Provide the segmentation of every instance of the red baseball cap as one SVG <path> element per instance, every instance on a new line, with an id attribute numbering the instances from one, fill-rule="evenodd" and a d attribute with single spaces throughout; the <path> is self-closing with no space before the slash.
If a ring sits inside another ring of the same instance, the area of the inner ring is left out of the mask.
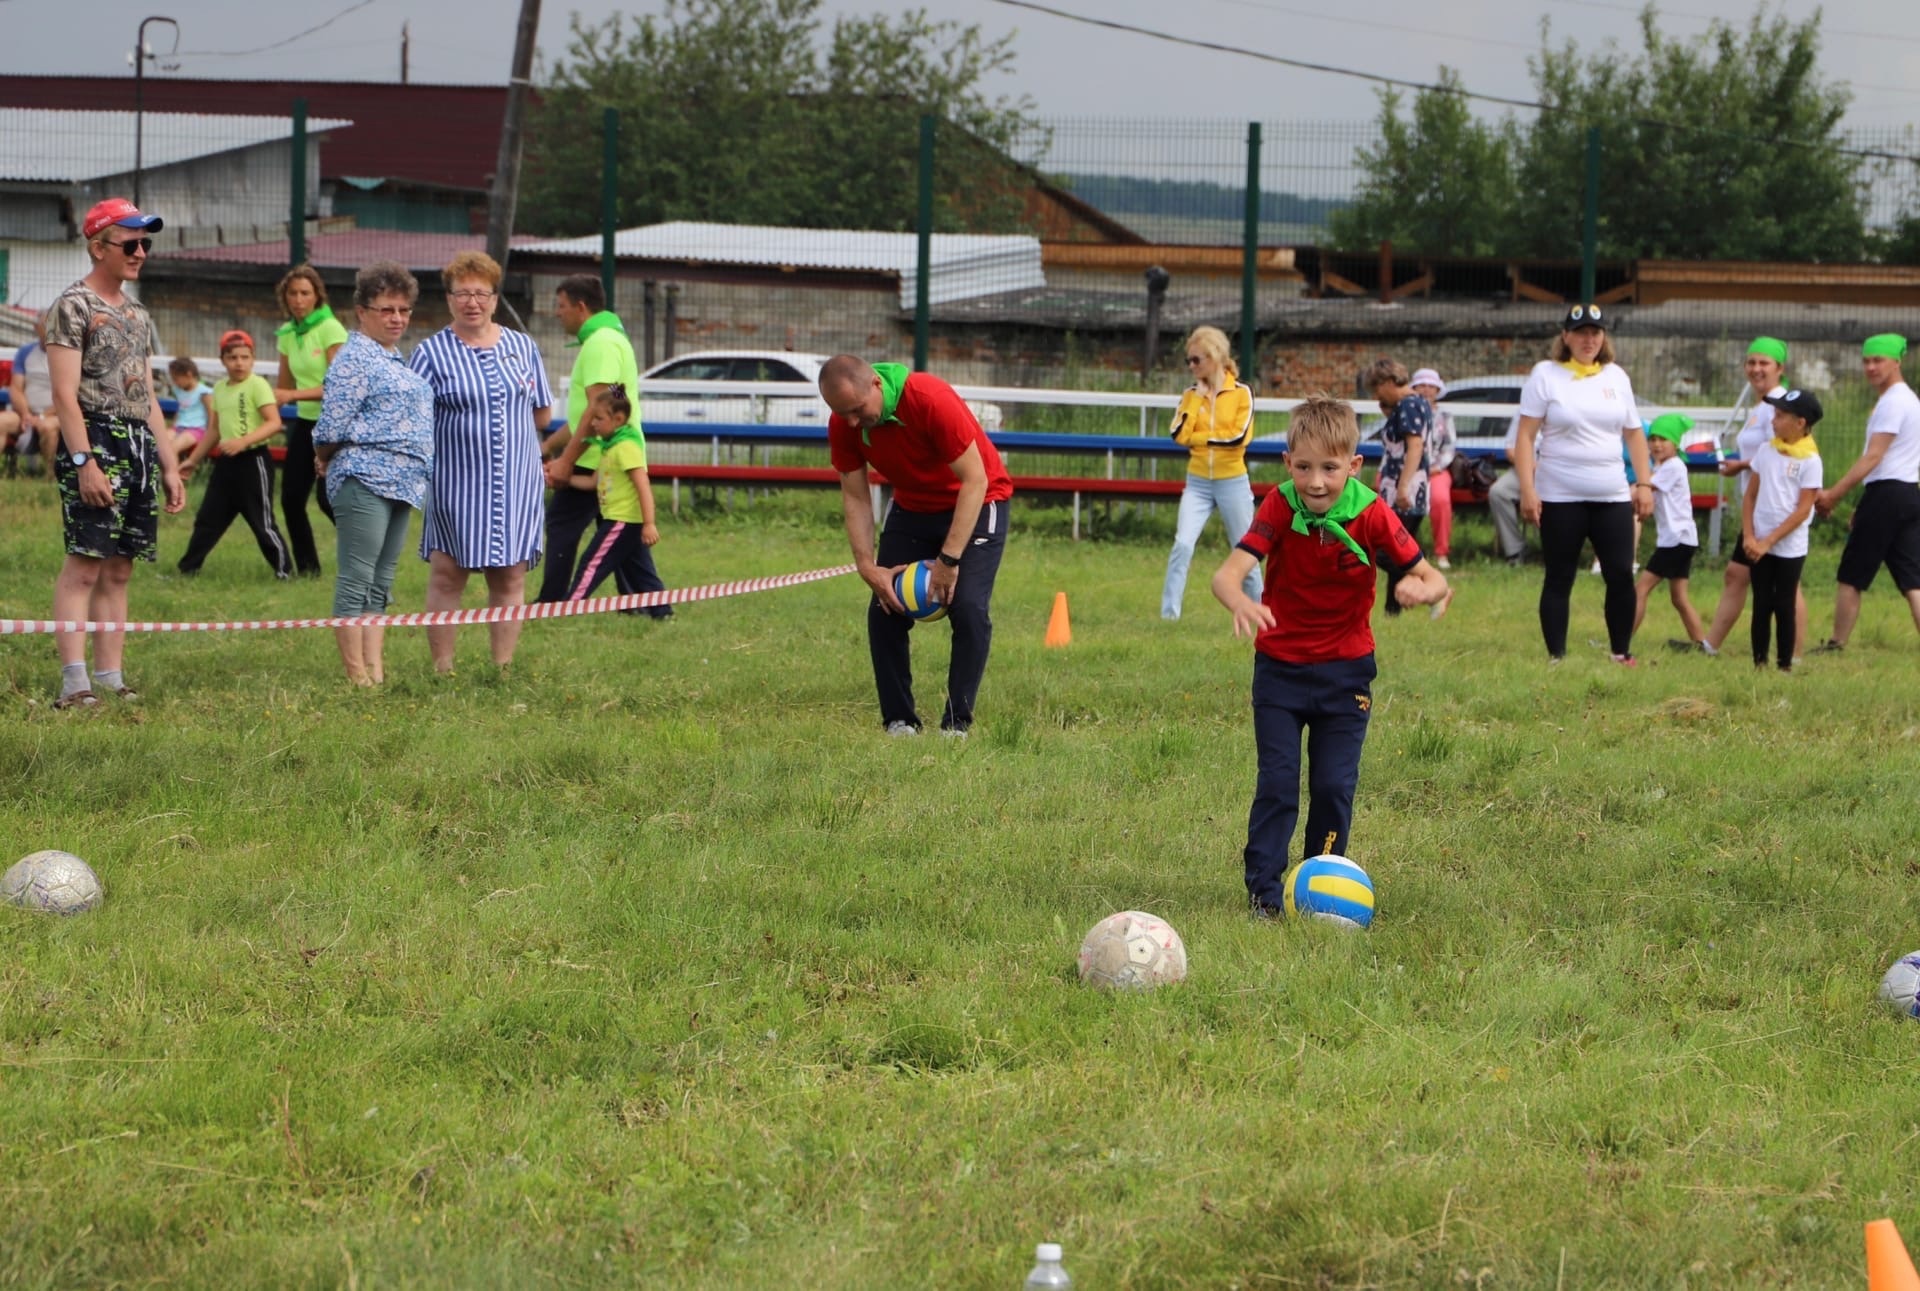
<path id="1" fill-rule="evenodd" d="M 121 197 L 112 197 L 95 204 L 88 212 L 83 223 L 83 237 L 90 240 L 107 227 L 115 225 L 150 232 L 159 231 L 164 227 L 161 217 L 144 214 L 130 201 Z"/>
<path id="2" fill-rule="evenodd" d="M 239 329 L 232 329 L 222 334 L 219 340 L 218 347 L 219 354 L 223 356 L 232 345 L 242 344 L 251 349 L 257 349 L 253 338 L 247 331 Z"/>

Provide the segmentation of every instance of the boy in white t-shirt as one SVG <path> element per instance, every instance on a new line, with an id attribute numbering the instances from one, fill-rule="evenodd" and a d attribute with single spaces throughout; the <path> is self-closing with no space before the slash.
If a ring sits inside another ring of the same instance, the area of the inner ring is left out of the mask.
<path id="1" fill-rule="evenodd" d="M 1658 416 L 1647 429 L 1649 453 L 1653 463 L 1651 480 L 1655 497 L 1656 549 L 1636 581 L 1635 634 L 1643 622 L 1651 592 L 1663 581 L 1668 581 L 1671 601 L 1687 633 L 1687 640 L 1668 640 L 1671 648 L 1686 650 L 1706 650 L 1702 621 L 1689 600 L 1689 584 L 1692 562 L 1698 550 L 1698 534 L 1693 514 L 1691 484 L 1680 450 L 1683 435 L 1694 426 L 1692 419 L 1676 412 Z"/>
<path id="2" fill-rule="evenodd" d="M 1772 439 L 1759 447 L 1751 459 L 1751 482 L 1743 498 L 1742 544 L 1752 564 L 1753 613 L 1750 628 L 1755 667 L 1765 667 L 1770 630 L 1776 641 L 1778 668 L 1791 671 L 1795 638 L 1795 602 L 1808 547 L 1808 531 L 1821 486 L 1823 466 L 1810 432 L 1824 414 L 1816 395 L 1796 388 L 1765 399 L 1775 409 Z"/>

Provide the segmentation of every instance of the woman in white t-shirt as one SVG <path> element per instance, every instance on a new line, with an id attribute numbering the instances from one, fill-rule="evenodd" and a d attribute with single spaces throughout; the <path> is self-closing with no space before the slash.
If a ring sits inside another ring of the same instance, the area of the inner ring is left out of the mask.
<path id="1" fill-rule="evenodd" d="M 1750 467 L 1757 450 L 1773 437 L 1773 406 L 1767 401 L 1770 396 L 1786 393 L 1784 382 L 1788 353 L 1786 344 L 1772 337 L 1757 337 L 1748 348 L 1743 367 L 1745 377 L 1751 388 L 1754 403 L 1736 437 L 1736 456 L 1720 464 L 1721 475 L 1739 478 L 1739 499 L 1743 499 L 1751 483 Z M 1708 653 L 1717 653 L 1746 607 L 1751 579 L 1752 562 L 1746 557 L 1741 534 L 1736 534 L 1724 574 L 1723 591 L 1703 641 Z M 1803 652 L 1807 619 L 1804 590 L 1796 588 L 1796 656 Z"/>
<path id="2" fill-rule="evenodd" d="M 1565 656 L 1571 596 L 1584 543 L 1591 542 L 1600 561 L 1605 585 L 1604 612 L 1612 661 L 1632 667 L 1631 641 L 1636 600 L 1634 585 L 1634 522 L 1652 514 L 1653 493 L 1646 439 L 1628 376 L 1616 363 L 1602 307 L 1582 304 L 1571 308 L 1547 360 L 1534 366 L 1522 391 L 1513 457 L 1522 519 L 1540 527 L 1545 573 L 1539 605 L 1540 628 L 1551 660 Z M 1637 481 L 1629 486 L 1622 454 L 1623 442 Z"/>

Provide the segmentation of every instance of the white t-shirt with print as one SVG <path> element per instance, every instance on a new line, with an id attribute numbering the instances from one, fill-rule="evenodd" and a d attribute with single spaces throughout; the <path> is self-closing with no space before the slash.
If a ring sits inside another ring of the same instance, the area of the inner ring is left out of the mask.
<path id="1" fill-rule="evenodd" d="M 1866 428 L 1867 443 L 1876 434 L 1891 434 L 1895 437 L 1880 462 L 1866 477 L 1864 482 L 1869 484 L 1885 480 L 1915 483 L 1920 477 L 1920 397 L 1904 382 L 1898 382 L 1881 395 L 1869 417 Z"/>
<path id="2" fill-rule="evenodd" d="M 1623 429 L 1641 425 L 1630 381 L 1618 364 L 1608 364 L 1597 375 L 1580 380 L 1560 362 L 1544 361 L 1534 366 L 1523 388 L 1519 408 L 1521 416 L 1542 418 L 1535 483 L 1535 491 L 1542 502 L 1624 502 L 1631 497 L 1622 457 Z"/>
<path id="3" fill-rule="evenodd" d="M 1688 471 L 1683 458 L 1676 456 L 1653 467 L 1651 482 L 1655 493 L 1656 547 L 1698 546 L 1698 534 L 1693 512 L 1691 486 Z"/>
<path id="4" fill-rule="evenodd" d="M 1755 500 L 1752 537 L 1763 538 L 1785 521 L 1798 506 L 1804 489 L 1821 487 L 1823 482 L 1823 464 L 1817 452 L 1804 458 L 1794 458 L 1781 454 L 1768 442 L 1757 449 L 1750 472 L 1760 492 Z M 1792 531 L 1780 539 L 1771 550 L 1771 554 L 1785 557 L 1806 556 L 1809 544 L 1808 536 L 1813 514 L 1809 511 L 1808 516 Z"/>
<path id="5" fill-rule="evenodd" d="M 1745 422 L 1736 437 L 1736 456 L 1741 461 L 1750 464 L 1759 447 L 1772 439 L 1774 433 L 1773 424 L 1774 406 L 1761 401 L 1749 411 Z M 1750 479 L 1751 471 L 1742 471 L 1738 477 L 1740 494 L 1743 498 Z M 1783 395 L 1788 391 L 1782 386 L 1777 386 L 1768 392 L 1768 398 Z"/>

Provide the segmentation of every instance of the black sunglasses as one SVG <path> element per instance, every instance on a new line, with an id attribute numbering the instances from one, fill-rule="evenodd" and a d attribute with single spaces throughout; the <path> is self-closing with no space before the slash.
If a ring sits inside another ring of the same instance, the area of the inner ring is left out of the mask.
<path id="1" fill-rule="evenodd" d="M 107 246 L 120 249 L 122 253 L 130 255 L 136 249 L 144 253 L 150 252 L 153 246 L 154 240 L 150 237 L 140 237 L 127 239 L 118 241 L 108 240 L 103 243 Z"/>
<path id="2" fill-rule="evenodd" d="M 1197 365 L 1205 361 L 1205 357 L 1197 355 L 1188 355 L 1185 361 L 1187 365 L 1192 366 Z"/>

